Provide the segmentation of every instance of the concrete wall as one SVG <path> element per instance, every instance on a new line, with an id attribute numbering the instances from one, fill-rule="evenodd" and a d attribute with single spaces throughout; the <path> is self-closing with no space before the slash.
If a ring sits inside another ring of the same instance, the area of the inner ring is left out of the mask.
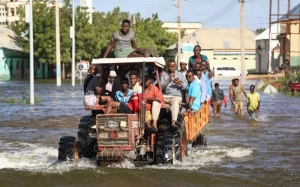
<path id="1" fill-rule="evenodd" d="M 269 50 L 269 40 L 256 40 L 256 49 L 260 44 L 261 50 L 256 50 L 255 62 L 256 68 L 255 68 L 257 73 L 268 73 L 269 69 L 269 54 L 268 56 Z M 272 69 L 274 70 L 280 66 L 283 62 L 283 58 L 282 55 L 280 55 L 279 51 L 272 51 L 271 56 L 272 54 L 271 65 Z M 279 40 L 272 40 L 271 43 L 271 49 L 273 49 L 280 43 Z"/>
<path id="2" fill-rule="evenodd" d="M 298 21 L 291 24 L 291 34 L 290 45 L 291 49 L 290 56 L 290 65 L 293 66 L 299 66 L 300 64 L 300 25 L 300 21 Z"/>

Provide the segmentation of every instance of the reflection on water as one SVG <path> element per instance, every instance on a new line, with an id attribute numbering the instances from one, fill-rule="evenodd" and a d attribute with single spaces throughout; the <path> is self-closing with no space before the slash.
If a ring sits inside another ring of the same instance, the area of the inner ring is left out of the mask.
<path id="1" fill-rule="evenodd" d="M 159 185 L 168 186 L 197 186 L 201 183 L 205 186 L 214 186 L 222 184 L 226 186 L 238 185 L 243 186 L 264 186 L 268 185 L 283 186 L 299 186 L 300 181 L 299 172 L 300 161 L 298 157 L 300 153 L 299 143 L 300 139 L 299 98 L 295 97 L 288 97 L 282 94 L 272 95 L 261 94 L 261 110 L 258 119 L 254 120 L 247 115 L 243 116 L 234 115 L 232 107 L 222 108 L 221 117 L 211 117 L 211 124 L 203 131 L 208 141 L 208 148 L 189 149 L 189 157 L 183 159 L 183 162 L 172 165 L 166 165 L 148 166 L 137 168 L 127 161 L 112 165 L 108 168 L 98 168 L 94 160 L 82 159 L 73 162 L 57 163 L 57 152 L 59 137 L 66 135 L 76 136 L 78 119 L 85 115 L 89 115 L 89 111 L 83 110 L 82 103 L 83 92 L 81 84 L 72 87 L 70 83 L 57 88 L 55 83 L 35 83 L 35 92 L 42 102 L 33 106 L 22 104 L 14 104 L 0 103 L 0 182 L 5 186 L 12 184 L 26 186 L 36 186 L 47 179 L 49 186 L 69 186 L 80 185 L 94 186 L 100 182 L 104 186 L 139 186 L 143 183 L 153 186 Z M 13 96 L 21 99 L 21 92 L 29 92 L 29 82 L 9 82 L 0 82 L 0 97 L 5 98 Z M 213 80 L 219 83 L 227 96 L 230 80 Z M 248 81 L 246 87 L 246 92 L 251 84 L 255 84 L 255 81 Z M 20 183 L 23 179 L 26 183 Z"/>

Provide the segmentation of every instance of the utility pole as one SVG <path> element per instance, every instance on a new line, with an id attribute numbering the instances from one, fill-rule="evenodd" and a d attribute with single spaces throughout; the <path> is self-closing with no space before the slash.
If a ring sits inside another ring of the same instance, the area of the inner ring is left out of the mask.
<path id="1" fill-rule="evenodd" d="M 245 33 L 244 18 L 244 5 L 245 1 L 244 0 L 240 0 L 241 5 L 240 9 L 241 9 L 240 28 L 241 26 L 240 31 L 240 36 L 241 52 L 241 84 L 244 85 L 245 85 L 245 39 L 244 41 L 245 37 Z"/>
<path id="2" fill-rule="evenodd" d="M 59 0 L 56 0 L 55 4 L 56 8 L 55 6 L 56 25 L 56 74 L 57 82 L 57 86 L 61 86 L 61 70 L 60 53 L 60 36 L 59 19 Z"/>
<path id="3" fill-rule="evenodd" d="M 177 18 L 178 26 L 178 44 L 177 48 L 178 48 L 177 60 L 177 64 L 178 68 L 180 66 L 181 54 L 181 0 L 178 0 L 178 6 L 177 4 L 178 10 L 178 20 Z"/>
<path id="4" fill-rule="evenodd" d="M 75 86 L 75 5 L 74 0 L 72 0 L 72 28 L 71 26 L 72 30 L 71 32 L 72 34 L 72 86 Z"/>
<path id="5" fill-rule="evenodd" d="M 33 39 L 33 0 L 30 0 L 29 10 L 29 14 L 30 32 L 30 104 L 33 105 L 34 105 L 35 101 L 34 100 L 34 56 Z"/>

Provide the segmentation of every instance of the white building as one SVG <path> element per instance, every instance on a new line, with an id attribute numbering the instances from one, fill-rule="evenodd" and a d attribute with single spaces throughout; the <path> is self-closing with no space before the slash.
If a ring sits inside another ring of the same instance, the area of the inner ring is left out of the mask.
<path id="1" fill-rule="evenodd" d="M 9 25 L 13 22 L 17 21 L 21 18 L 19 18 L 19 13 L 17 12 L 17 8 L 20 6 L 25 6 L 25 4 L 28 4 L 28 0 L 0 0 L 0 25 Z"/>
<path id="2" fill-rule="evenodd" d="M 94 8 L 92 6 L 92 0 L 81 0 L 81 2 L 80 6 L 86 8 L 85 10 L 89 15 L 89 23 L 92 24 L 92 15 L 94 11 Z"/>
<path id="3" fill-rule="evenodd" d="M 283 60 L 279 58 L 279 54 L 280 48 L 279 41 L 276 36 L 280 33 L 281 27 L 280 29 L 280 24 L 273 24 L 271 27 L 271 48 L 269 48 L 270 43 L 269 39 L 270 33 L 269 28 L 267 29 L 259 35 L 254 38 L 256 47 L 256 72 L 259 73 L 267 73 L 272 71 L 279 67 L 279 64 L 282 64 Z"/>

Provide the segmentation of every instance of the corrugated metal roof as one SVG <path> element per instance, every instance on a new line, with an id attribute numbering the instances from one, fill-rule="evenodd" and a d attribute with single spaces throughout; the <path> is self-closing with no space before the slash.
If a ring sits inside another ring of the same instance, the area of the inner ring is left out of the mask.
<path id="1" fill-rule="evenodd" d="M 271 39 L 276 39 L 277 36 L 280 32 L 280 24 L 276 23 L 274 24 L 272 24 L 271 27 Z M 266 30 L 254 38 L 254 40 L 264 40 L 269 39 L 269 28 L 266 29 Z"/>
<path id="2" fill-rule="evenodd" d="M 288 20 L 286 19 L 295 20 L 300 19 L 300 3 L 297 5 L 292 9 L 291 8 L 290 15 L 288 18 L 288 13 L 283 16 L 279 19 L 279 21 Z"/>
<path id="3" fill-rule="evenodd" d="M 188 43 L 192 43 L 195 45 L 200 45 L 202 49 L 208 49 L 229 50 L 238 50 L 241 48 L 240 45 L 240 29 L 238 28 L 202 28 L 197 30 L 193 33 L 187 35 L 182 38 L 181 42 L 186 44 L 188 40 L 190 42 Z M 245 28 L 245 48 L 248 49 L 255 49 L 255 41 L 253 40 L 256 36 L 254 32 L 247 28 Z M 168 48 L 168 50 L 175 49 L 177 45 L 178 44 L 174 44 Z M 194 37 L 195 34 L 198 37 Z"/>
<path id="4" fill-rule="evenodd" d="M 3 26 L 0 26 L 0 48 L 5 48 L 13 50 L 22 51 L 22 48 L 19 46 L 18 45 L 15 39 L 14 40 L 15 36 L 15 33 L 11 30 Z"/>

